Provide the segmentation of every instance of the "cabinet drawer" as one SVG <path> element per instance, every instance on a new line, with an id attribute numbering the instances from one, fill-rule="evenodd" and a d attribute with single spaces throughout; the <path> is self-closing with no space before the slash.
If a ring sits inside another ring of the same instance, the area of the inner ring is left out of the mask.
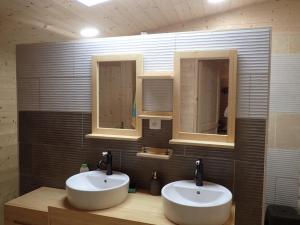
<path id="1" fill-rule="evenodd" d="M 16 206 L 6 205 L 4 209 L 5 221 L 5 225 L 48 225 L 48 213 L 31 209 L 22 208 Z"/>
<path id="2" fill-rule="evenodd" d="M 32 225 L 30 224 L 16 220 L 12 221 L 6 220 L 5 221 L 4 225 Z"/>

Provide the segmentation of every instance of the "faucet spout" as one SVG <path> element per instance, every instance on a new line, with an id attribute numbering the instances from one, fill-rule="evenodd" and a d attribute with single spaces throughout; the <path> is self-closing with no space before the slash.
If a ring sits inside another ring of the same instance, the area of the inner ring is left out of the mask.
<path id="1" fill-rule="evenodd" d="M 100 160 L 98 166 L 100 169 L 101 167 L 101 165 L 105 165 L 107 171 L 106 174 L 108 175 L 112 175 L 112 156 L 111 151 L 106 151 L 108 152 L 104 152 L 103 151 L 102 156 L 106 158 L 104 160 Z"/>
<path id="2" fill-rule="evenodd" d="M 196 159 L 195 166 L 196 166 L 195 175 L 196 186 L 203 186 L 203 166 L 202 159 L 198 159 L 197 161 Z"/>

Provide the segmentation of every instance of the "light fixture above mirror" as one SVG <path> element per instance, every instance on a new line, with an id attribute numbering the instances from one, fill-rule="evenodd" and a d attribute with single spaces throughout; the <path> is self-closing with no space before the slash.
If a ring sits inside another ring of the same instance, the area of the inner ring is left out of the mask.
<path id="1" fill-rule="evenodd" d="M 208 0 L 208 3 L 215 4 L 225 2 L 225 0 Z"/>
<path id="2" fill-rule="evenodd" d="M 88 27 L 83 29 L 80 31 L 81 36 L 87 38 L 92 38 L 98 36 L 99 32 L 99 30 L 95 28 L 92 27 Z"/>
<path id="3" fill-rule="evenodd" d="M 111 0 L 76 0 L 79 2 L 89 7 L 90 7 L 106 2 Z"/>

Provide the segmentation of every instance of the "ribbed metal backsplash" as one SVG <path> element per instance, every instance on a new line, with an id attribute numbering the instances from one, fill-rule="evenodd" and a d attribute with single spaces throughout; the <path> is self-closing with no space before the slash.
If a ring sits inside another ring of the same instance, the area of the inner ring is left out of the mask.
<path id="1" fill-rule="evenodd" d="M 299 87 L 300 83 L 300 54 L 287 55 L 281 54 L 277 54 L 272 56 L 272 69 L 271 73 L 272 75 L 271 79 L 270 100 L 270 111 L 275 112 L 300 112 L 300 91 Z"/>
<path id="2" fill-rule="evenodd" d="M 266 156 L 267 160 L 266 167 L 266 192 L 266 204 L 278 204 L 291 206 L 296 208 L 298 203 L 299 180 L 300 164 L 300 152 L 296 150 L 276 149 L 269 149 Z"/>
<path id="3" fill-rule="evenodd" d="M 80 42 L 54 43 L 23 45 L 17 46 L 17 58 L 18 96 L 23 100 L 19 102 L 19 110 L 82 111 L 91 111 L 91 86 L 90 82 L 91 70 L 91 56 L 102 54 L 139 53 L 144 54 L 144 71 L 173 71 L 173 57 L 175 51 L 196 50 L 231 49 L 237 49 L 238 53 L 238 105 L 237 112 L 239 118 L 266 118 L 268 110 L 269 68 L 270 42 L 271 31 L 267 28 L 254 29 L 214 32 L 191 32 L 143 35 L 122 37 L 106 38 Z M 148 110 L 158 110 L 157 107 L 152 109 L 151 105 L 155 106 L 155 102 L 147 102 Z M 167 93 L 173 93 L 170 85 Z M 150 101 L 154 98 L 144 96 Z"/>
<path id="4" fill-rule="evenodd" d="M 172 97 L 173 97 L 172 87 L 173 83 L 172 80 L 168 79 L 151 79 L 147 80 L 143 80 L 143 110 L 146 111 L 172 112 L 173 108 L 173 101 Z"/>

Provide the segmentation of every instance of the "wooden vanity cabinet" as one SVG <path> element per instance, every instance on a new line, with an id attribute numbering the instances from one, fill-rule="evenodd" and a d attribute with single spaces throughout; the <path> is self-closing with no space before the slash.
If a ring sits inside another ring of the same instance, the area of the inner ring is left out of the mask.
<path id="1" fill-rule="evenodd" d="M 87 225 L 173 225 L 175 224 L 166 219 L 163 213 L 163 207 L 161 197 L 157 196 L 153 196 L 145 193 L 139 193 L 129 194 L 125 202 L 115 207 L 103 210 L 93 211 L 85 211 L 76 209 L 70 206 L 67 200 L 65 190 L 52 188 L 42 187 L 8 202 L 5 205 L 5 225 Z"/>
<path id="2" fill-rule="evenodd" d="M 139 192 L 132 194 L 130 194 L 125 202 L 115 207 L 107 209 L 95 211 L 85 211 L 72 208 L 69 204 L 66 198 L 66 190 L 43 187 L 12 200 L 5 204 L 5 225 L 176 225 L 164 217 L 162 200 L 160 196 L 153 196 L 146 193 Z M 234 207 L 232 207 L 232 213 L 230 218 L 225 225 L 234 225 Z"/>
<path id="3" fill-rule="evenodd" d="M 48 225 L 48 213 L 31 209 L 20 207 L 8 205 L 6 205 L 4 209 L 5 218 L 4 225 Z"/>
<path id="4" fill-rule="evenodd" d="M 118 218 L 118 213 L 116 213 L 116 217 L 113 217 L 100 215 L 96 213 L 87 213 L 84 211 L 78 211 L 53 207 L 49 207 L 49 225 L 151 225 L 153 224 L 142 223 Z"/>

